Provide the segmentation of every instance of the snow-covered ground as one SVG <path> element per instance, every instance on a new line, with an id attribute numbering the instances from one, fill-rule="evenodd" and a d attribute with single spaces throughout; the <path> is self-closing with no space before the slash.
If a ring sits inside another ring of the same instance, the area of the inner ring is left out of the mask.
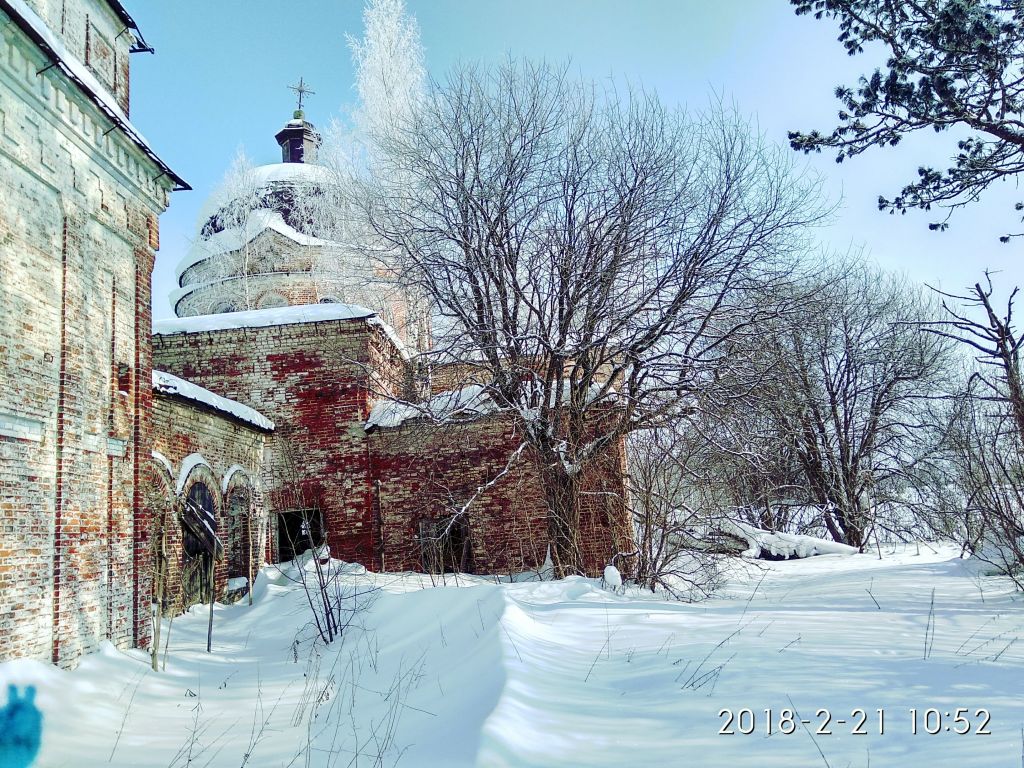
<path id="1" fill-rule="evenodd" d="M 369 574 L 351 565 L 345 578 L 361 595 L 352 626 L 331 647 L 313 644 L 304 592 L 279 574 L 264 572 L 255 603 L 216 608 L 214 654 L 205 653 L 206 612 L 201 608 L 174 621 L 167 672 L 153 673 L 144 654 L 110 650 L 88 657 L 74 673 L 31 662 L 0 664 L 0 684 L 34 684 L 45 721 L 40 766 L 390 766 L 668 766 L 997 767 L 1021 766 L 1024 695 L 1024 598 L 1002 577 L 979 577 L 952 547 L 920 547 L 895 552 L 740 565 L 721 596 L 699 604 L 670 603 L 628 590 L 624 597 L 583 579 L 498 585 L 466 577 L 432 589 L 429 576 Z M 825 717 L 829 709 L 831 734 L 815 734 Z M 860 709 L 866 735 L 853 735 Z M 918 709 L 917 735 L 912 734 L 911 708 Z M 727 721 L 731 709 L 733 735 L 720 733 Z M 766 708 L 772 711 L 772 735 L 767 736 Z M 878 709 L 884 710 L 884 734 L 879 734 Z"/>

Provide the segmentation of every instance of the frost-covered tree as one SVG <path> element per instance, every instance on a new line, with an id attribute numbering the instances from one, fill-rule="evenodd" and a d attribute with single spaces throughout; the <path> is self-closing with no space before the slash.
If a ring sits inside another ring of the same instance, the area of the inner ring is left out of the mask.
<path id="1" fill-rule="evenodd" d="M 260 259 L 267 255 L 251 236 L 260 225 L 260 213 L 266 204 L 267 190 L 260 184 L 252 162 L 240 147 L 220 184 L 211 197 L 212 202 L 201 215 L 205 219 L 199 222 L 200 231 L 191 252 L 197 257 L 203 280 L 217 284 L 217 289 L 203 292 L 205 305 L 201 309 L 208 313 L 255 308 L 255 299 L 250 288 L 249 276 Z"/>
<path id="2" fill-rule="evenodd" d="M 976 201 L 984 190 L 998 180 L 1012 179 L 1024 169 L 1024 124 L 1020 121 L 1024 99 L 1024 1 L 1013 0 L 790 0 L 798 13 L 838 21 L 840 31 L 839 40 L 851 56 L 878 50 L 885 56 L 885 65 L 860 78 L 856 87 L 839 86 L 835 93 L 840 103 L 839 124 L 831 133 L 793 131 L 789 135 L 793 148 L 807 152 L 835 148 L 837 162 L 875 147 L 893 147 L 914 132 L 957 130 L 949 168 L 920 167 L 917 178 L 892 198 L 879 197 L 879 209 L 899 212 L 914 208 L 929 210 L 934 206 L 954 209 Z M 929 225 L 933 229 L 946 229 L 948 216 Z"/>
<path id="3" fill-rule="evenodd" d="M 321 237 L 340 244 L 340 248 L 324 253 L 313 266 L 318 282 L 333 287 L 332 295 L 363 304 L 379 312 L 385 321 L 394 326 L 412 349 L 426 349 L 430 339 L 425 298 L 402 280 L 392 248 L 377 236 L 366 219 L 361 201 L 362 187 L 356 180 L 361 175 L 375 176 L 382 172 L 377 161 L 377 143 L 409 120 L 424 91 L 426 72 L 418 25 L 402 0 L 368 0 L 363 12 L 364 32 L 362 38 L 346 35 L 352 58 L 358 102 L 351 113 L 351 123 L 333 121 L 320 152 L 320 162 L 335 177 L 330 194 L 309 202 L 315 211 Z"/>
<path id="4" fill-rule="evenodd" d="M 369 0 L 363 14 L 365 33 L 361 40 L 347 35 L 355 70 L 355 85 L 360 99 L 354 115 L 357 130 L 363 139 L 372 143 L 375 137 L 392 133 L 411 116 L 422 99 L 425 91 L 426 77 L 424 54 L 417 22 L 407 11 L 403 0 Z"/>
<path id="5" fill-rule="evenodd" d="M 552 66 L 509 62 L 494 69 L 464 67 L 430 90 L 410 121 L 381 141 L 382 171 L 363 197 L 375 234 L 398 254 L 403 277 L 432 301 L 438 340 L 437 358 L 458 364 L 465 381 L 480 384 L 496 405 L 517 415 L 536 460 L 548 507 L 553 562 L 561 574 L 582 571 L 579 531 L 583 472 L 630 432 L 687 407 L 723 362 L 725 342 L 742 322 L 733 311 L 749 287 L 773 280 L 803 243 L 804 227 L 821 216 L 815 181 L 796 173 L 789 159 L 757 137 L 733 114 L 718 108 L 691 117 L 665 107 L 650 93 L 603 91 Z"/>

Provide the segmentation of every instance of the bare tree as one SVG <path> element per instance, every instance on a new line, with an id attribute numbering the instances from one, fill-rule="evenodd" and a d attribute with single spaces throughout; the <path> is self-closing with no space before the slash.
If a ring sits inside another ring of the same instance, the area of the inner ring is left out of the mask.
<path id="1" fill-rule="evenodd" d="M 681 421 L 666 427 L 633 433 L 629 441 L 629 461 L 630 491 L 636 543 L 634 574 L 635 581 L 653 592 L 662 591 L 676 598 L 697 599 L 710 595 L 721 583 L 721 566 L 728 544 L 722 540 L 720 523 L 733 511 L 728 499 L 728 478 L 719 473 L 715 462 L 716 452 L 701 432 Z"/>
<path id="2" fill-rule="evenodd" d="M 1021 379 L 1020 350 L 1024 342 L 1014 328 L 1013 312 L 1017 289 L 1011 290 L 1002 315 L 996 309 L 991 278 L 987 273 L 985 284 L 977 283 L 964 295 L 941 293 L 945 318 L 929 324 L 928 329 L 942 337 L 954 340 L 964 349 L 974 353 L 976 367 L 953 402 L 945 445 L 959 504 L 953 506 L 966 547 L 1007 573 L 1018 573 L 1024 565 L 1024 384 Z"/>
<path id="3" fill-rule="evenodd" d="M 1014 288 L 1007 299 L 1005 314 L 1000 315 L 995 308 L 991 276 L 987 271 L 985 285 L 979 282 L 964 296 L 941 292 L 946 319 L 929 323 L 930 329 L 935 333 L 965 345 L 973 351 L 982 367 L 974 376 L 982 386 L 984 396 L 1001 404 L 1013 423 L 1020 447 L 1024 447 L 1024 381 L 1021 374 L 1020 352 L 1024 339 L 1017 334 L 1013 321 L 1014 301 L 1020 288 Z M 968 316 L 973 311 L 982 315 L 980 320 Z M 956 301 L 959 305 L 951 305 L 950 300 Z"/>
<path id="4" fill-rule="evenodd" d="M 740 324 L 732 311 L 747 287 L 773 281 L 803 244 L 803 229 L 823 216 L 815 180 L 796 172 L 783 153 L 765 144 L 733 113 L 719 107 L 693 117 L 668 109 L 648 93 L 602 91 L 551 66 L 509 62 L 495 69 L 460 68 L 443 84 L 434 84 L 411 118 L 381 140 L 380 172 L 360 193 L 377 237 L 397 253 L 404 278 L 432 300 L 438 347 L 435 358 L 461 365 L 466 381 L 482 384 L 498 407 L 510 410 L 521 420 L 546 493 L 553 561 L 560 575 L 582 570 L 578 537 L 581 472 L 627 434 L 686 406 L 723 360 L 725 343 Z"/>
<path id="5" fill-rule="evenodd" d="M 922 328 L 931 310 L 921 291 L 904 279 L 858 264 L 842 269 L 831 268 L 813 280 L 811 289 L 796 315 L 765 329 L 762 348 L 773 359 L 764 404 L 776 427 L 780 446 L 792 452 L 801 476 L 793 490 L 803 489 L 804 501 L 821 509 L 821 522 L 835 541 L 864 548 L 875 526 L 885 526 L 881 511 L 892 514 L 892 525 L 899 528 L 901 503 L 905 511 L 914 465 L 929 454 L 926 400 L 940 392 L 949 363 L 949 344 Z"/>
<path id="6" fill-rule="evenodd" d="M 960 542 L 964 550 L 993 567 L 993 571 L 1010 575 L 1020 588 L 1024 586 L 1024 456 L 1019 447 L 1014 422 L 1000 402 L 988 394 L 987 386 L 976 372 L 962 376 L 967 384 L 941 400 L 942 407 L 937 417 L 944 425 L 939 461 L 929 489 L 933 498 L 928 521 L 932 532 L 943 538 Z"/>

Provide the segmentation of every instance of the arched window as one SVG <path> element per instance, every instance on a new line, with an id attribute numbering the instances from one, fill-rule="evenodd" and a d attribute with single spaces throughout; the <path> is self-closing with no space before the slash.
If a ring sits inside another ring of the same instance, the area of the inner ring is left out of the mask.
<path id="1" fill-rule="evenodd" d="M 228 578 L 249 577 L 249 570 L 252 546 L 250 520 L 252 503 L 250 490 L 242 484 L 230 491 L 226 503 L 227 521 L 227 546 Z"/>
<path id="2" fill-rule="evenodd" d="M 287 298 L 281 294 L 276 292 L 269 292 L 260 297 L 256 308 L 261 309 L 285 307 L 289 305 Z"/>
<path id="3" fill-rule="evenodd" d="M 229 301 L 221 301 L 214 303 L 210 310 L 210 314 L 217 314 L 228 313 L 237 311 L 237 308 L 235 304 Z"/>

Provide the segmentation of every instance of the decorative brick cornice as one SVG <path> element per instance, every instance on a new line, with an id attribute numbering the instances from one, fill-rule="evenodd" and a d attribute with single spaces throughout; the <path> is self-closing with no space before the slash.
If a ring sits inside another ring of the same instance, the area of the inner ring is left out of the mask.
<path id="1" fill-rule="evenodd" d="M 26 104 L 35 107 L 34 113 L 41 116 L 71 142 L 106 169 L 116 179 L 139 197 L 146 199 L 152 210 L 158 213 L 167 208 L 167 193 L 175 186 L 174 177 L 168 176 L 158 163 L 148 156 L 105 114 L 82 92 L 14 22 L 6 20 L 0 0 L 0 78 L 6 80 Z M 38 160 L 30 169 L 37 173 L 57 174 L 58 148 L 41 141 Z M 13 126 L 0 126 L 0 131 L 14 132 Z M 0 150 L 4 149 L 3 136 L 0 136 Z M 0 102 L 0 112 L 5 106 Z"/>

